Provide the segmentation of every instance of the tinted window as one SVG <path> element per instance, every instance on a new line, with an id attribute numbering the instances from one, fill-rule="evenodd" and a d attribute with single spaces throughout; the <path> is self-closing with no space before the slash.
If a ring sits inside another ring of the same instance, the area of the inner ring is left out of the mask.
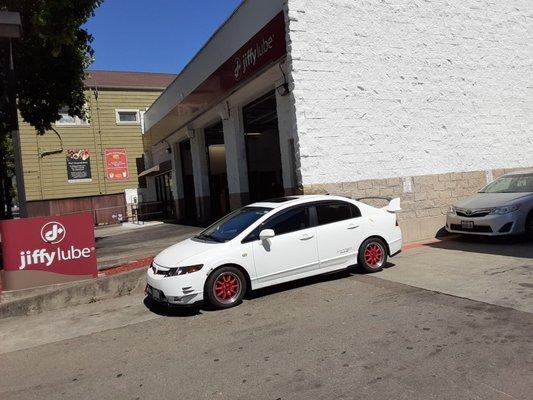
<path id="1" fill-rule="evenodd" d="M 274 230 L 275 234 L 279 235 L 304 229 L 309 227 L 308 207 L 299 207 L 282 213 L 279 215 L 275 216 L 266 222 L 262 228 L 263 229 L 270 229 Z"/>
<path id="2" fill-rule="evenodd" d="M 316 206 L 317 215 L 318 221 L 318 225 L 323 225 L 341 221 L 361 216 L 359 209 L 355 206 L 351 204 L 342 202 L 332 202 L 325 204 L 320 204 Z"/>
<path id="3" fill-rule="evenodd" d="M 233 239 L 260 218 L 272 210 L 271 208 L 255 207 L 245 207 L 231 213 L 209 227 L 198 235 L 196 238 L 218 242 L 225 242 Z"/>
<path id="4" fill-rule="evenodd" d="M 361 213 L 358 207 L 352 204 L 350 204 L 350 206 L 352 213 L 352 218 L 356 218 L 361 217 Z"/>
<path id="5" fill-rule="evenodd" d="M 308 207 L 298 207 L 288 211 L 279 213 L 280 214 L 274 216 L 263 223 L 250 234 L 243 242 L 248 242 L 258 240 L 260 232 L 265 229 L 273 229 L 276 235 L 280 235 L 293 232 L 307 228 L 310 226 L 309 217 L 309 211 Z"/>

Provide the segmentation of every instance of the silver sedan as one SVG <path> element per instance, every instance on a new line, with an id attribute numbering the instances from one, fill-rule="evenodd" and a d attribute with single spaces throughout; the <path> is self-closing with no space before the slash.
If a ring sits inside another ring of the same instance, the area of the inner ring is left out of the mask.
<path id="1" fill-rule="evenodd" d="M 494 236 L 516 234 L 527 234 L 533 238 L 533 171 L 526 171 L 507 174 L 499 178 L 482 189 L 475 195 L 459 201 L 449 209 L 446 220 L 446 228 L 448 232 L 466 234 Z"/>

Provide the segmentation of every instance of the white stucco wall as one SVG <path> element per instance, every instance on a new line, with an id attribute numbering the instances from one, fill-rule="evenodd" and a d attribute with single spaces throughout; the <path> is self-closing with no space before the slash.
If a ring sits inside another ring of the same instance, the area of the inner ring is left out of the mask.
<path id="1" fill-rule="evenodd" d="M 303 185 L 370 179 L 504 168 L 533 166 L 533 102 L 532 98 L 533 58 L 532 2 L 528 0 L 493 1 L 489 0 L 385 0 L 381 1 L 327 0 L 288 0 L 292 72 Z"/>

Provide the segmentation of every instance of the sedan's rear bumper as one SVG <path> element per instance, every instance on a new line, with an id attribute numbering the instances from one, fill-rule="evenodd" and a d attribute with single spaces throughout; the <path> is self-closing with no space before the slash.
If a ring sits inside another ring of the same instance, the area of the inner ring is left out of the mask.
<path id="1" fill-rule="evenodd" d="M 396 239 L 388 242 L 389 250 L 389 255 L 390 257 L 394 257 L 396 255 L 401 252 L 402 246 L 402 238 L 401 233 L 400 231 L 400 236 Z"/>
<path id="2" fill-rule="evenodd" d="M 446 230 L 451 233 L 467 234 L 472 235 L 495 236 L 499 236 L 516 234 L 520 234 L 524 233 L 525 220 L 520 212 L 516 212 L 500 215 L 489 215 L 482 217 L 465 217 L 456 215 L 455 213 L 449 212 L 446 218 Z M 466 226 L 470 224 L 472 226 Z"/>

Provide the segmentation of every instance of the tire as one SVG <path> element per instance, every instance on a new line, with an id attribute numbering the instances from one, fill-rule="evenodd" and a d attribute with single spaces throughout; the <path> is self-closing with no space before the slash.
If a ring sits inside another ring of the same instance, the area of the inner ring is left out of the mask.
<path id="1" fill-rule="evenodd" d="M 531 211 L 528 216 L 526 220 L 525 231 L 526 235 L 528 238 L 533 240 L 533 211 Z"/>
<path id="2" fill-rule="evenodd" d="M 387 247 L 381 238 L 369 238 L 363 242 L 359 250 L 358 257 L 358 266 L 367 272 L 371 273 L 381 271 L 387 262 Z"/>
<path id="3" fill-rule="evenodd" d="M 247 289 L 247 282 L 242 272 L 238 268 L 227 266 L 215 270 L 208 278 L 206 284 L 206 297 L 211 305 L 218 309 L 225 309 L 233 307 L 241 303 L 244 295 Z"/>

